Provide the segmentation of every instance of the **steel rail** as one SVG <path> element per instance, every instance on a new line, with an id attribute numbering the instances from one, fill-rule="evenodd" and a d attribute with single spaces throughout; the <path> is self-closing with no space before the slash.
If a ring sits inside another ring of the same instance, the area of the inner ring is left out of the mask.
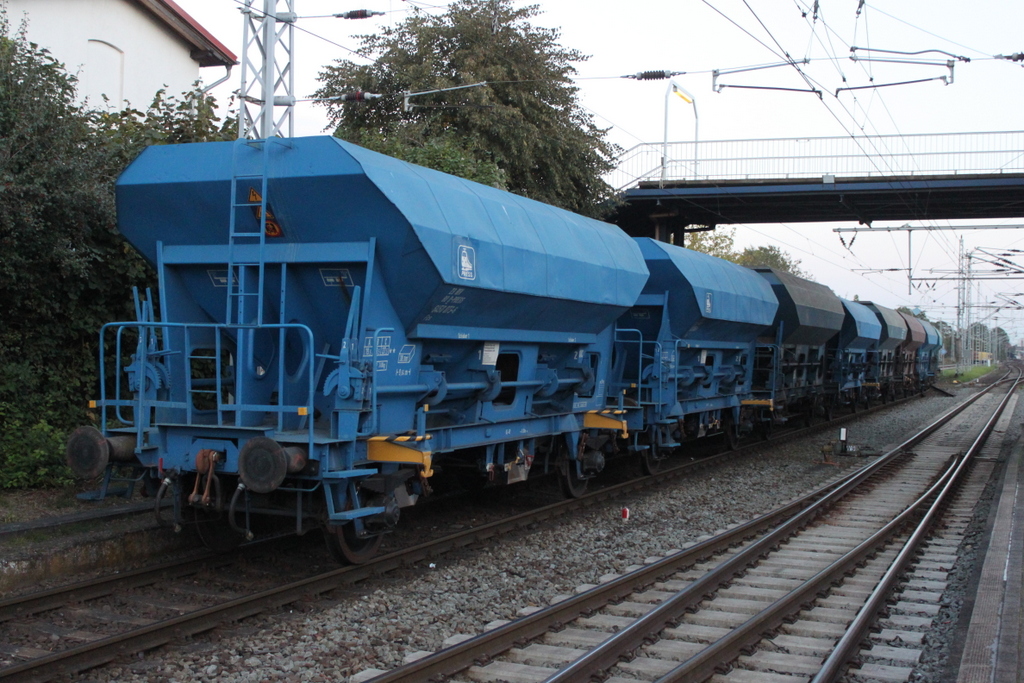
<path id="1" fill-rule="evenodd" d="M 924 517 L 868 599 L 810 683 L 831 683 L 837 679 L 850 659 L 859 651 L 863 640 L 899 579 L 931 530 L 936 518 L 956 487 L 962 482 L 964 474 L 977 454 L 983 447 L 1015 391 L 1024 381 L 1024 371 L 1018 369 L 1018 376 L 1013 385 L 977 438 L 957 465 L 956 470 L 937 495 Z"/>
<path id="2" fill-rule="evenodd" d="M 841 579 L 886 544 L 916 517 L 922 514 L 921 508 L 935 499 L 940 490 L 945 490 L 961 471 L 965 456 L 952 461 L 925 493 L 881 529 L 803 584 L 742 624 L 727 635 L 657 679 L 656 683 L 676 683 L 699 680 L 712 676 L 723 661 L 730 661 L 762 639 L 764 633 L 779 626 L 787 618 L 811 602 L 834 582 Z M 987 436 L 1016 385 L 1015 383 L 976 440 L 975 445 Z M 870 624 L 869 620 L 862 626 L 865 633 Z M 880 607 L 885 594 L 877 598 Z M 911 556 L 908 552 L 905 557 L 908 561 Z"/>
<path id="3" fill-rule="evenodd" d="M 656 683 L 673 683 L 702 680 L 713 675 L 723 662 L 730 661 L 763 638 L 764 634 L 781 625 L 785 619 L 811 603 L 831 585 L 840 580 L 891 541 L 915 515 L 919 515 L 921 505 L 934 499 L 936 489 L 948 484 L 955 472 L 960 460 L 953 460 L 924 494 L 902 513 L 842 557 L 823 569 L 798 588 L 784 596 L 700 652 L 657 679 Z"/>
<path id="4" fill-rule="evenodd" d="M 552 624 L 565 624 L 611 602 L 622 599 L 635 591 L 638 585 L 648 585 L 661 577 L 684 569 L 702 560 L 723 552 L 744 540 L 774 526 L 781 520 L 801 511 L 821 493 L 820 488 L 766 515 L 750 521 L 723 534 L 706 540 L 680 552 L 613 580 L 463 642 L 371 679 L 372 683 L 414 683 L 453 675 L 481 659 L 486 659 L 517 644 L 539 637 L 549 630 Z"/>
<path id="5" fill-rule="evenodd" d="M 639 586 L 648 585 L 661 577 L 735 545 L 758 531 L 772 527 L 781 520 L 800 513 L 795 519 L 804 520 L 818 514 L 817 510 L 799 513 L 807 506 L 839 489 L 850 489 L 902 455 L 904 450 L 918 443 L 990 391 L 994 384 L 945 413 L 930 424 L 873 462 L 866 465 L 842 480 L 822 487 L 779 509 L 665 559 L 551 606 L 371 679 L 373 683 L 415 683 L 454 675 L 479 661 L 488 659 L 516 645 L 540 636 L 553 624 L 564 624 L 631 593 Z M 595 659 L 607 659 L 609 666 L 617 661 L 621 653 L 639 646 L 651 633 L 638 634 L 639 629 L 628 627 L 611 638 L 621 643 L 628 638 L 634 643 L 631 647 L 612 647 L 578 667 L 577 673 L 586 681 L 596 669 Z M 727 562 L 737 572 L 745 568 L 745 560 L 735 558 L 755 556 L 777 541 L 772 538 L 758 542 Z M 708 579 L 699 588 L 691 586 L 682 602 L 699 602 L 714 582 Z M 663 625 L 653 630 L 656 635 Z M 556 676 L 548 681 L 562 680 Z"/>
<path id="6" fill-rule="evenodd" d="M 205 568 L 221 566 L 232 562 L 230 558 L 206 555 L 202 557 L 171 561 L 77 583 L 0 600 L 0 623 L 61 607 L 70 602 L 84 601 L 112 594 L 121 588 L 131 588 L 150 584 L 163 579 L 189 575 Z"/>
<path id="7" fill-rule="evenodd" d="M 0 540 L 26 535 L 64 526 L 85 525 L 127 518 L 145 514 L 152 515 L 154 510 L 154 504 L 149 501 L 138 503 L 132 503 L 110 508 L 95 510 L 89 510 L 73 514 L 39 518 L 23 522 L 8 523 L 0 525 Z M 165 500 L 161 507 L 170 507 L 172 503 Z"/>
<path id="8" fill-rule="evenodd" d="M 381 556 L 363 565 L 346 567 L 158 622 L 124 633 L 110 636 L 45 656 L 0 669 L 0 681 L 38 681 L 104 664 L 122 654 L 155 648 L 174 639 L 207 631 L 224 622 L 238 620 L 297 600 L 305 596 L 322 593 L 400 568 L 564 514 L 568 510 L 591 507 L 628 493 L 660 485 L 743 455 L 748 450 L 765 445 L 754 443 L 704 459 L 681 464 L 649 476 L 634 479 L 589 493 L 579 498 L 561 501 L 534 510 Z M 89 595 L 89 591 L 97 591 L 97 596 L 110 592 L 109 588 L 119 580 L 119 576 L 97 581 L 94 588 L 87 582 L 70 587 L 9 599 L 3 606 L 9 613 L 18 609 L 40 611 L 31 606 L 33 600 L 59 607 L 61 590 L 79 596 Z M 772 443 L 779 443 L 857 418 L 899 403 L 894 401 L 810 427 L 780 434 Z M 689 550 L 712 554 L 716 545 L 724 544 L 723 548 L 735 543 L 737 536 L 732 534 L 732 540 L 715 542 L 715 538 Z M 834 483 L 802 497 L 803 504 L 839 485 Z M 983 394 L 980 393 L 949 412 L 960 412 Z M 162 571 L 170 571 L 174 562 L 159 566 Z M 137 580 L 143 583 L 149 581 L 141 576 L 143 568 Z"/>
<path id="9" fill-rule="evenodd" d="M 579 498 L 561 501 L 541 508 L 381 556 L 363 565 L 346 567 L 158 622 L 139 628 L 0 669 L 0 681 L 39 681 L 101 665 L 125 653 L 150 649 L 165 644 L 173 639 L 200 633 L 227 621 L 238 620 L 310 595 L 322 593 L 417 563 L 472 544 L 559 516 L 567 510 L 592 506 L 626 493 L 682 476 L 711 465 L 717 459 L 710 458 L 680 465 L 655 475 L 632 480 L 596 491 Z M 8 600 L 7 610 L 16 610 L 19 603 L 28 607 L 35 598 L 34 594 Z M 59 607 L 61 589 L 54 589 L 39 598 Z M 119 577 L 111 577 L 95 589 L 102 595 L 117 581 Z M 73 591 L 89 592 L 91 581 L 71 587 Z M 736 456 L 737 452 L 728 452 L 723 457 Z"/>
<path id="10" fill-rule="evenodd" d="M 378 557 L 363 565 L 345 567 L 310 578 L 161 621 L 124 633 L 115 635 L 0 669 L 0 681 L 38 681 L 100 665 L 123 653 L 148 649 L 165 644 L 174 638 L 200 633 L 227 621 L 237 620 L 309 595 L 321 593 L 397 569 L 564 514 L 568 510 L 593 506 L 624 494 L 676 479 L 741 455 L 741 451 L 723 453 L 719 456 L 682 464 L 651 476 L 643 477 L 592 492 L 579 498 L 561 501 L 537 509 Z M 70 599 L 69 595 L 97 597 L 111 592 L 124 574 L 48 591 L 9 599 L 3 605 L 6 614 L 21 615 L 46 608 L 37 609 L 38 604 L 58 607 Z M 141 569 L 138 577 L 128 577 L 143 583 L 149 580 Z M 168 571 L 176 565 L 172 562 L 158 567 L 156 571 Z"/>
<path id="11" fill-rule="evenodd" d="M 583 656 L 548 678 L 544 683 L 564 683 L 590 681 L 595 672 L 606 670 L 616 664 L 623 654 L 635 651 L 666 628 L 675 625 L 686 613 L 704 600 L 705 596 L 739 576 L 816 518 L 835 505 L 869 478 L 904 454 L 905 449 L 925 438 L 992 388 L 944 415 L 899 446 L 853 475 L 830 494 L 692 583 L 688 587 L 589 651 Z M 901 516 L 798 588 L 794 590 L 661 678 L 658 683 L 673 681 L 697 681 L 711 676 L 720 663 L 759 641 L 763 632 L 780 624 L 782 620 L 810 601 L 834 580 L 854 568 L 876 549 L 880 538 L 889 538 L 906 520 Z"/>

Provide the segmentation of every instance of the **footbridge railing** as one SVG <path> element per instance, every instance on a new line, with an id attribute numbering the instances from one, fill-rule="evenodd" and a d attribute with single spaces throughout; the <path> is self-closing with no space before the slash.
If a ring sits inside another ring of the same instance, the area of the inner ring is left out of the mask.
<path id="1" fill-rule="evenodd" d="M 620 155 L 617 168 L 605 179 L 618 191 L 649 181 L 792 179 L 830 177 L 888 177 L 934 175 L 1024 173 L 1024 131 L 963 133 L 723 140 L 639 144 Z"/>

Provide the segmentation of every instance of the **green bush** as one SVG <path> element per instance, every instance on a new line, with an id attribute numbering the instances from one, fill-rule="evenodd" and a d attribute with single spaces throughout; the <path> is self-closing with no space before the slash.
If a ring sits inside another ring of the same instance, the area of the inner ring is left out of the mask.
<path id="1" fill-rule="evenodd" d="M 147 111 L 129 109 L 119 112 L 90 111 L 77 104 L 77 80 L 50 53 L 27 40 L 24 24 L 16 30 L 10 25 L 4 3 L 0 2 L 0 293 L 0 485 L 0 489 L 61 485 L 70 476 L 63 465 L 64 433 L 90 421 L 87 400 L 98 397 L 98 332 L 105 322 L 133 319 L 132 288 L 154 285 L 154 271 L 125 241 L 116 229 L 114 183 L 119 173 L 146 145 L 229 138 L 229 126 L 218 125 L 213 99 L 198 90 L 173 98 L 160 91 Z"/>
<path id="2" fill-rule="evenodd" d="M 73 476 L 64 459 L 65 434 L 41 419 L 30 426 L 13 413 L 10 404 L 0 404 L 0 489 L 18 489 L 65 486 L 73 483 Z"/>

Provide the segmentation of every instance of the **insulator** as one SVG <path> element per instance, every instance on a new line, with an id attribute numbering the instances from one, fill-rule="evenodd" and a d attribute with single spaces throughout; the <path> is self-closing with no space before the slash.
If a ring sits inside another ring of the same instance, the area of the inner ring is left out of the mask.
<path id="1" fill-rule="evenodd" d="M 362 9 L 364 10 L 353 10 L 334 15 L 335 17 L 347 19 L 363 19 L 378 15 L 383 15 L 385 12 L 381 12 Z"/>
<path id="2" fill-rule="evenodd" d="M 358 91 L 353 93 L 347 93 L 339 98 L 343 101 L 356 102 L 360 102 L 375 99 L 379 99 L 383 95 Z"/>
<path id="3" fill-rule="evenodd" d="M 655 70 L 651 71 L 646 71 L 638 73 L 634 76 L 638 80 L 662 80 L 670 78 L 673 74 L 673 72 L 666 70 Z"/>

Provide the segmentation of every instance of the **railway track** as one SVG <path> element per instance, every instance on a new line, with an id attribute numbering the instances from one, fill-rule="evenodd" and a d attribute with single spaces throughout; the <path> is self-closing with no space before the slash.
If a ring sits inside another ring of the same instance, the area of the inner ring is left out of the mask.
<path id="1" fill-rule="evenodd" d="M 280 573 L 276 582 L 270 577 L 228 579 L 234 559 L 230 557 L 204 558 L 169 563 L 0 602 L 0 681 L 42 680 L 100 665 L 124 654 L 149 649 L 179 638 L 209 630 L 220 624 L 256 614 L 380 574 L 565 514 L 572 509 L 596 505 L 615 497 L 652 487 L 650 476 L 596 491 L 582 498 L 562 502 L 386 555 L 361 567 L 349 567 L 312 575 L 280 585 Z M 744 449 L 676 466 L 657 474 L 658 483 L 673 481 L 744 454 Z M 863 412 L 810 428 L 817 431 L 869 413 Z M 798 430 L 772 439 L 779 442 L 807 434 L 807 430 Z M 166 595 L 191 595 L 186 600 L 167 599 Z M 171 583 L 182 582 L 177 589 Z"/>
<path id="2" fill-rule="evenodd" d="M 857 653 L 893 590 L 921 547 L 944 504 L 948 503 L 1020 380 L 1019 372 L 1005 396 L 997 397 L 989 390 L 945 415 L 918 434 L 826 492 L 816 492 L 735 529 L 477 636 L 372 679 L 376 683 L 453 680 L 565 683 L 597 679 L 622 683 L 626 680 L 752 682 L 791 681 L 793 674 L 818 683 L 835 680 Z M 913 605 L 909 615 L 892 615 L 884 625 L 888 640 L 918 640 Z M 926 565 L 920 578 L 926 594 L 929 571 L 951 561 L 948 546 L 938 539 L 930 553 L 939 558 L 935 567 Z M 878 657 L 913 658 L 913 652 L 878 644 L 873 650 Z"/>

